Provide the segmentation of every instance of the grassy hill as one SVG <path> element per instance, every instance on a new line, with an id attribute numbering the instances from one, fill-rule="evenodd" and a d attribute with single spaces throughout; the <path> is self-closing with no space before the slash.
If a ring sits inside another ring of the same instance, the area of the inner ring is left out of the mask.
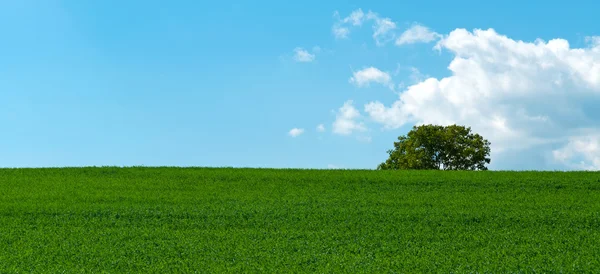
<path id="1" fill-rule="evenodd" d="M 173 168 L 107 168 L 0 169 L 0 273 L 57 272 L 77 273 L 100 272 L 264 272 L 556 272 L 595 272 L 600 266 L 600 172 L 484 172 L 315 170 Z"/>

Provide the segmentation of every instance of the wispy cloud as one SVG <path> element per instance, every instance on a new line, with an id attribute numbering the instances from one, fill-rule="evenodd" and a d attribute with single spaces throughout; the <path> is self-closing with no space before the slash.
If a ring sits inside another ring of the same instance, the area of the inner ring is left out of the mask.
<path id="1" fill-rule="evenodd" d="M 314 61 L 316 56 L 314 53 L 312 54 L 306 50 L 300 47 L 298 47 L 294 49 L 294 60 L 296 60 L 298 62 L 310 62 Z"/>
<path id="2" fill-rule="evenodd" d="M 378 45 L 383 45 L 387 42 L 393 40 L 394 36 L 393 32 L 396 28 L 396 24 L 389 18 L 385 18 L 381 17 L 376 13 L 370 11 L 366 17 L 374 21 L 373 29 L 374 33 L 373 32 L 373 37 L 377 44 Z"/>
<path id="3" fill-rule="evenodd" d="M 377 44 L 378 45 L 383 45 L 389 41 L 393 40 L 394 36 L 393 32 L 396 28 L 396 23 L 389 18 L 383 17 L 376 13 L 371 11 L 365 14 L 360 8 L 351 12 L 347 17 L 341 18 L 336 10 L 334 17 L 336 20 L 333 25 L 332 30 L 333 35 L 338 39 L 343 39 L 348 37 L 350 33 L 350 27 L 356 27 L 361 26 L 366 22 L 371 22 L 373 30 L 373 37 Z"/>
<path id="4" fill-rule="evenodd" d="M 401 45 L 419 43 L 428 43 L 440 39 L 442 36 L 439 34 L 420 24 L 415 24 L 400 35 L 396 41 L 396 45 L 401 46 Z"/>
<path id="5" fill-rule="evenodd" d="M 332 28 L 332 32 L 334 35 L 336 39 L 343 39 L 348 38 L 349 33 L 350 35 L 350 31 L 347 27 L 343 27 L 338 25 L 334 25 Z"/>
<path id="6" fill-rule="evenodd" d="M 585 36 L 585 41 L 594 49 L 598 51 L 600 51 L 600 36 L 587 36 L 586 38 Z"/>
<path id="7" fill-rule="evenodd" d="M 365 15 L 363 11 L 359 8 L 351 13 L 350 15 L 342 20 L 340 20 L 344 23 L 349 23 L 353 25 L 354 26 L 358 26 L 362 25 L 362 24 L 365 19 Z"/>

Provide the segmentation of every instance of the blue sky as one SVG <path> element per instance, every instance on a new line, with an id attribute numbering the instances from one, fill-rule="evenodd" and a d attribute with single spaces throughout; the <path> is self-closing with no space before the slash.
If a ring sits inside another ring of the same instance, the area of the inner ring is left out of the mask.
<path id="1" fill-rule="evenodd" d="M 135 165 L 267 167 L 284 168 L 374 168 L 385 158 L 395 139 L 417 123 L 466 124 L 492 141 L 492 169 L 600 169 L 600 121 L 600 112 L 595 106 L 600 100 L 600 27 L 595 23 L 600 5 L 595 1 L 494 1 L 169 1 L 20 1 L 0 1 L 0 122 L 2 129 L 0 148 L 0 167 Z"/>

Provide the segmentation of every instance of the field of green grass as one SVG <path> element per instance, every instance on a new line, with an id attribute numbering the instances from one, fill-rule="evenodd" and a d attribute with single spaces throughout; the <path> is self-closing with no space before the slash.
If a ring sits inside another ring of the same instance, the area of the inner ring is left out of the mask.
<path id="1" fill-rule="evenodd" d="M 123 168 L 0 169 L 0 273 L 88 273 L 253 272 L 329 272 L 401 273 L 428 272 L 579 272 L 596 272 L 600 270 L 600 172 L 476 172 L 240 169 L 177 168 L 140 168 Z"/>

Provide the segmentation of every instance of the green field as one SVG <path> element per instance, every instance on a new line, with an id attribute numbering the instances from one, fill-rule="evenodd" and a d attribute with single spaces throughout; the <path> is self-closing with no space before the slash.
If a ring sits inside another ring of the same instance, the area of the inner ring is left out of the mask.
<path id="1" fill-rule="evenodd" d="M 75 273 L 107 272 L 112 273 L 137 272 L 151 273 L 190 272 L 317 272 L 321 273 L 360 272 L 370 273 L 445 272 L 537 272 L 600 272 L 600 172 L 494 172 L 313 170 L 170 168 L 140 168 L 0 169 L 0 273 L 58 272 Z"/>

